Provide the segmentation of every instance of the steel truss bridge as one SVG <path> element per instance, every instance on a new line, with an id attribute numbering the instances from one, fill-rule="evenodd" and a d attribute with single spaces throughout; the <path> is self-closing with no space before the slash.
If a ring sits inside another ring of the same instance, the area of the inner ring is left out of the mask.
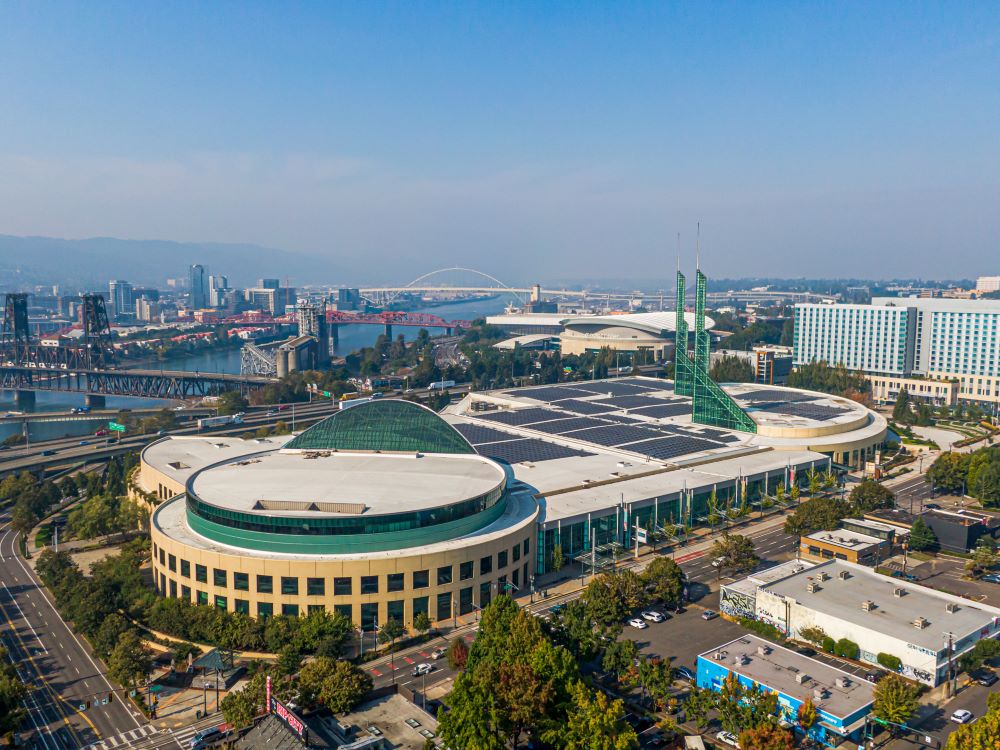
<path id="1" fill-rule="evenodd" d="M 447 320 L 436 315 L 420 313 L 397 311 L 388 311 L 376 313 L 357 313 L 341 311 L 328 311 L 326 315 L 329 325 L 349 325 L 358 324 L 431 328 L 458 329 L 467 329 L 471 327 L 471 321 L 465 320 Z"/>
<path id="2" fill-rule="evenodd" d="M 238 391 L 244 396 L 273 382 L 274 378 L 228 374 L 206 374 L 189 372 L 146 370 L 39 369 L 25 366 L 0 364 L 0 390 L 33 391 L 38 390 L 71 392 L 98 395 L 169 399 L 186 399 L 220 395 L 228 391 Z"/>

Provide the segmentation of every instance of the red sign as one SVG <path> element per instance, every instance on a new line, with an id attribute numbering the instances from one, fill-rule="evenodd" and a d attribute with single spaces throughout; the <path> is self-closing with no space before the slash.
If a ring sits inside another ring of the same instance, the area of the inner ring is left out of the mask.
<path id="1" fill-rule="evenodd" d="M 270 712 L 277 716 L 286 726 L 290 730 L 303 742 L 307 741 L 308 730 L 302 721 L 293 712 L 272 696 L 270 699 Z"/>

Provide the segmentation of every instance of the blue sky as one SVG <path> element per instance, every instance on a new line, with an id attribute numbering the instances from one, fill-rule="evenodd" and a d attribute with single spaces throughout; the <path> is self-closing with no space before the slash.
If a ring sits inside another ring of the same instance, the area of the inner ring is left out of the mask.
<path id="1" fill-rule="evenodd" d="M 23 3 L 0 4 L 0 233 L 250 242 L 314 254 L 335 269 L 347 259 L 371 259 L 386 278 L 462 261 L 514 280 L 649 276 L 672 269 L 677 231 L 690 258 L 695 222 L 702 221 L 705 267 L 711 275 L 958 277 L 1000 272 L 1000 4 L 994 3 L 202 3 Z"/>

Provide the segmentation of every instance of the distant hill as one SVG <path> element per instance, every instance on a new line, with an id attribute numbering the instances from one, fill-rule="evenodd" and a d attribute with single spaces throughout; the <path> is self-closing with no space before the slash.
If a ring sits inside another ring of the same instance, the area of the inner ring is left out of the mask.
<path id="1" fill-rule="evenodd" d="M 310 283 L 338 283 L 339 279 L 349 280 L 350 269 L 307 255 L 249 244 L 185 243 L 160 240 L 129 240 L 110 238 L 67 239 L 0 235 L 0 288 L 11 289 L 41 283 L 58 283 L 70 289 L 106 289 L 109 278 L 123 278 L 137 285 L 164 286 L 166 278 L 185 278 L 190 264 L 203 264 L 208 272 L 227 276 L 231 284 L 238 287 L 250 285 L 262 277 L 289 279 L 294 287 Z"/>

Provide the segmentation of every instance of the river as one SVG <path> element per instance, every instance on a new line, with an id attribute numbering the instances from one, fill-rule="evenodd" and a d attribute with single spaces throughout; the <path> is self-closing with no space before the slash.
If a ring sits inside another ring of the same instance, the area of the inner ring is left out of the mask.
<path id="1" fill-rule="evenodd" d="M 223 349 L 163 363 L 164 369 L 211 373 L 240 373 L 240 353 L 239 349 Z M 512 299 L 508 294 L 496 297 L 422 308 L 413 312 L 437 315 L 447 320 L 468 320 L 501 313 Z M 347 325 L 340 328 L 337 354 L 344 355 L 373 344 L 384 331 L 380 325 Z M 84 394 L 37 391 L 33 412 L 65 411 L 84 404 Z M 32 423 L 31 438 L 37 440 L 73 435 L 89 434 L 93 430 L 85 423 Z M 107 397 L 107 409 L 163 406 L 169 403 L 161 400 L 124 397 Z M 0 391 L 0 413 L 17 410 L 13 392 Z M 393 336 L 401 334 L 408 340 L 413 340 L 420 328 L 398 326 L 393 329 Z M 11 425 L 0 425 L 0 440 L 21 428 Z M 431 335 L 444 334 L 443 329 L 429 329 Z"/>

